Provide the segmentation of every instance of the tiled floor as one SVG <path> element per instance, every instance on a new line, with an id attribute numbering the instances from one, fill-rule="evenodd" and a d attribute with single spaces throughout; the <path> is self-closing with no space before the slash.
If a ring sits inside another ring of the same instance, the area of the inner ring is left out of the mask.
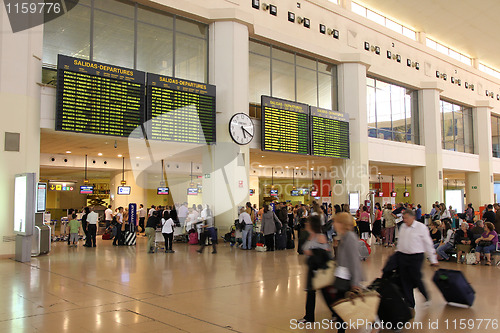
<path id="1" fill-rule="evenodd" d="M 54 243 L 50 255 L 33 258 L 30 264 L 18 263 L 10 259 L 0 260 L 0 332 L 138 332 L 189 332 L 204 333 L 227 332 L 291 332 L 290 320 L 303 317 L 305 299 L 304 286 L 304 258 L 292 250 L 264 253 L 235 249 L 226 244 L 220 244 L 216 256 L 207 251 L 201 255 L 196 252 L 197 247 L 175 243 L 176 254 L 146 254 L 144 237 L 140 236 L 136 247 L 113 247 L 110 241 L 98 241 L 98 248 L 69 248 L 63 243 Z M 442 297 L 430 280 L 433 272 L 426 264 L 425 281 L 433 297 L 431 306 L 424 309 L 422 296 L 418 293 L 415 323 L 422 323 L 424 329 L 410 329 L 405 332 L 495 332 L 499 330 L 470 320 L 499 319 L 500 307 L 500 269 L 496 267 L 458 265 L 454 263 L 444 263 L 445 268 L 462 269 L 477 292 L 475 305 L 469 309 L 456 308 L 446 305 Z M 378 276 L 384 261 L 393 250 L 375 246 L 370 258 L 363 265 L 368 282 Z M 329 317 L 329 311 L 318 297 L 317 321 Z M 440 325 L 436 330 L 429 328 L 429 320 Z M 466 327 L 460 330 L 460 319 L 467 319 Z M 447 330 L 445 319 L 449 319 Z M 455 330 L 453 319 L 457 319 Z M 475 330 L 468 326 L 474 324 Z M 323 331 L 319 329 L 307 332 Z"/>

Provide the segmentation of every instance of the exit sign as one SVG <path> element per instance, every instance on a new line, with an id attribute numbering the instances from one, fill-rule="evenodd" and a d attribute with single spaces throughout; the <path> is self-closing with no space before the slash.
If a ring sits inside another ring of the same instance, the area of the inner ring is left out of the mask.
<path id="1" fill-rule="evenodd" d="M 472 189 L 476 190 L 477 188 L 477 186 L 472 186 Z"/>
<path id="2" fill-rule="evenodd" d="M 416 184 L 417 189 L 418 187 L 422 188 L 424 186 L 421 184 Z"/>
<path id="3" fill-rule="evenodd" d="M 342 180 L 336 180 L 336 184 L 342 184 Z"/>
<path id="4" fill-rule="evenodd" d="M 210 174 L 206 174 L 204 175 L 205 179 L 209 179 L 210 178 Z"/>

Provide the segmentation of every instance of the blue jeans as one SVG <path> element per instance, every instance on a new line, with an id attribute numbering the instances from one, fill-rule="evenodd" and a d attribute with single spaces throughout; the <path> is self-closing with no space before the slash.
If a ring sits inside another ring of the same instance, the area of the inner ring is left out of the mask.
<path id="1" fill-rule="evenodd" d="M 447 260 L 449 259 L 449 255 L 444 252 L 450 249 L 454 246 L 449 243 L 445 243 L 437 248 L 437 252 L 443 259 Z"/>
<path id="2" fill-rule="evenodd" d="M 243 233 L 242 238 L 243 236 L 243 244 L 242 248 L 245 249 L 251 249 L 252 245 L 252 237 L 253 225 L 251 224 L 246 224 L 245 227 L 242 232 Z"/>
<path id="3" fill-rule="evenodd" d="M 488 254 L 495 251 L 496 247 L 496 244 L 494 243 L 490 244 L 492 245 L 486 246 L 480 246 L 478 245 L 475 250 L 476 252 L 481 253 Z"/>

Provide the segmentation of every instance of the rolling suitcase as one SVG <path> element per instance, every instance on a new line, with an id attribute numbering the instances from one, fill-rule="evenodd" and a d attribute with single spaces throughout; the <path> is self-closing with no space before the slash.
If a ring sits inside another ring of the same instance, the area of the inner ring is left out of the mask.
<path id="1" fill-rule="evenodd" d="M 198 237 L 198 233 L 196 232 L 191 232 L 190 234 L 189 232 L 188 239 L 189 239 L 188 242 L 189 245 L 198 245 L 199 243 Z"/>
<path id="2" fill-rule="evenodd" d="M 286 249 L 293 249 L 295 248 L 295 244 L 293 239 L 292 238 L 293 228 L 292 230 L 289 226 L 287 229 L 287 238 Z"/>
<path id="3" fill-rule="evenodd" d="M 377 278 L 368 288 L 376 291 L 380 294 L 381 298 L 378 310 L 378 317 L 383 321 L 387 323 L 391 323 L 393 327 L 403 326 L 404 324 L 412 319 L 412 314 L 410 309 L 404 300 L 399 288 L 399 287 L 388 279 L 382 278 L 383 279 Z"/>
<path id="4" fill-rule="evenodd" d="M 469 306 L 472 306 L 475 298 L 475 291 L 465 278 L 461 271 L 443 269 L 439 269 L 434 273 L 433 281 L 441 292 L 448 304 L 453 305 L 457 304 Z"/>
<path id="5" fill-rule="evenodd" d="M 359 251 L 360 259 L 364 261 L 365 260 L 368 258 L 371 252 L 371 250 L 368 244 L 363 240 L 359 240 Z"/>
<path id="6" fill-rule="evenodd" d="M 287 237 L 286 232 L 282 231 L 281 233 L 276 233 L 275 236 L 275 244 L 276 250 L 282 250 L 286 249 L 287 241 Z"/>
<path id="7" fill-rule="evenodd" d="M 125 234 L 125 240 L 124 244 L 128 246 L 131 246 L 136 245 L 136 236 L 135 232 L 126 231 Z"/>

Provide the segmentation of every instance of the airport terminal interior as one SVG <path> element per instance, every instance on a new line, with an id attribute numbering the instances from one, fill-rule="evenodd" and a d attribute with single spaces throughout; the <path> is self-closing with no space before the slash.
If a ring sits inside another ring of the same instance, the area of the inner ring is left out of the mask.
<path id="1" fill-rule="evenodd" d="M 356 318 L 367 325 L 347 326 L 347 332 L 498 332 L 500 255 L 500 159 L 500 61 L 497 41 L 499 1 L 293 0 L 65 0 L 57 2 L 5 1 L 0 10 L 0 198 L 0 300 L 0 332 L 327 332 L 344 332 L 337 324 Z M 333 280 L 324 287 L 312 287 L 322 271 Z M 334 259 L 315 267 L 318 250 Z M 305 306 L 316 292 L 316 309 Z M 349 281 L 345 296 L 339 281 Z M 421 271 L 425 292 L 417 282 Z M 415 301 L 407 296 L 414 286 Z M 352 284 L 360 273 L 360 285 Z"/>

